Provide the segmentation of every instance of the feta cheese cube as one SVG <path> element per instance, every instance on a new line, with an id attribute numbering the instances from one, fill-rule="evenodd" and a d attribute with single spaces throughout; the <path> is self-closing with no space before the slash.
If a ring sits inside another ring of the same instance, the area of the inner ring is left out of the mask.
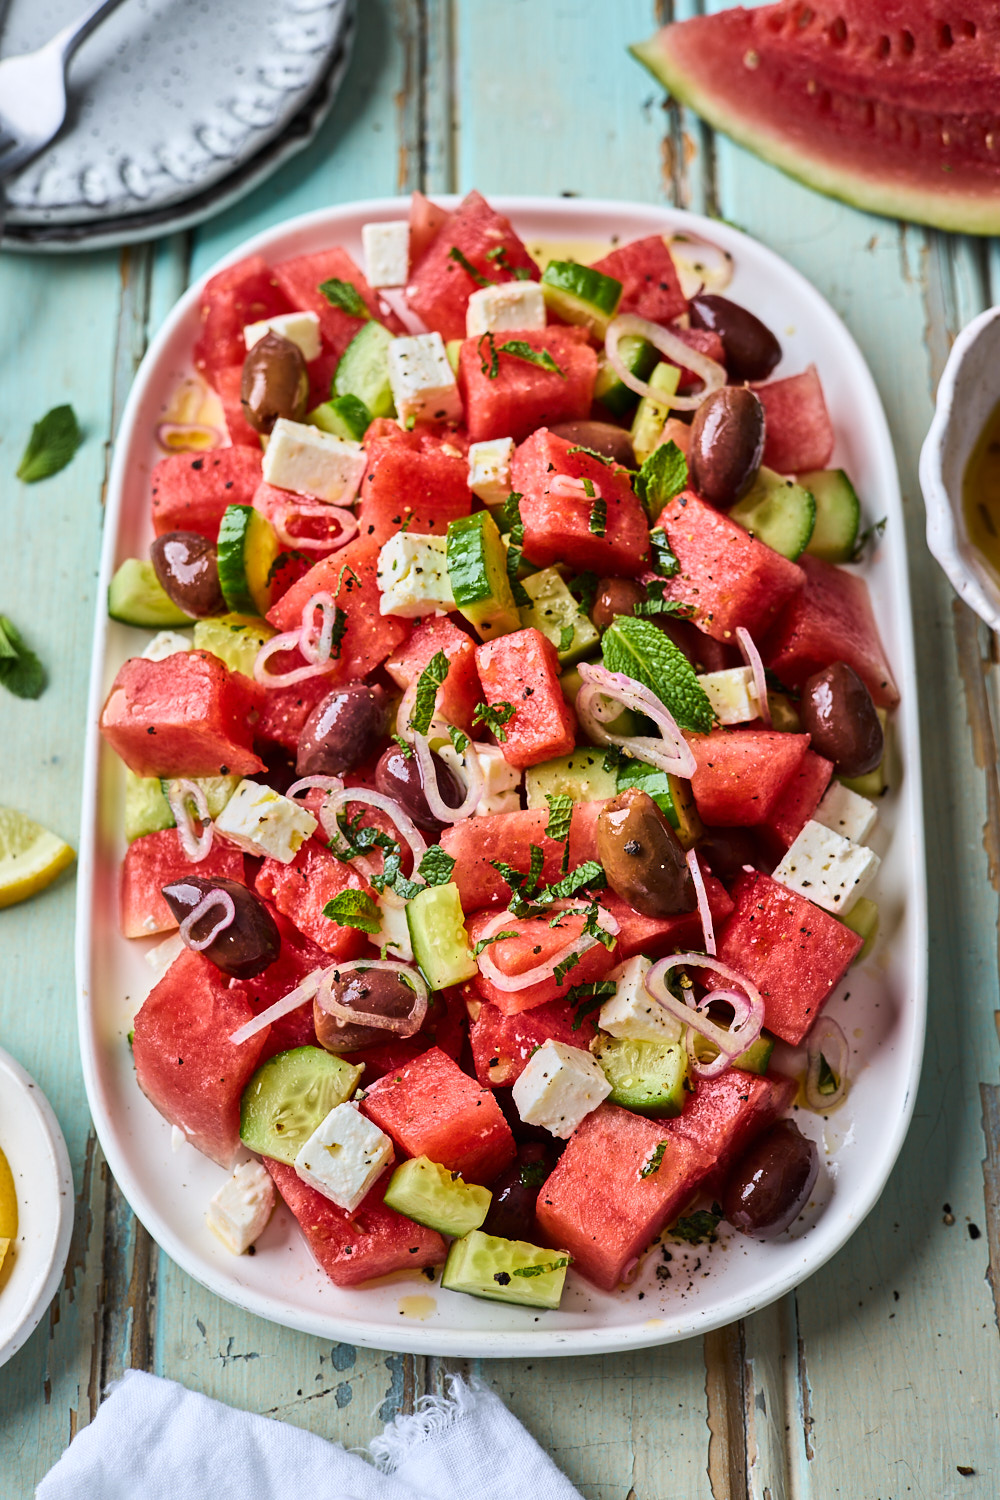
<path id="1" fill-rule="evenodd" d="M 486 333 L 519 330 L 537 330 L 546 328 L 546 310 L 541 286 L 537 281 L 515 281 L 485 287 L 471 294 L 467 307 L 466 327 L 467 337 L 477 337 Z"/>
<path id="2" fill-rule="evenodd" d="M 386 1134 L 359 1112 L 356 1104 L 350 1102 L 335 1106 L 296 1155 L 294 1166 L 301 1179 L 347 1212 L 356 1209 L 394 1156 L 392 1142 Z"/>
<path id="3" fill-rule="evenodd" d="M 544 1128 L 561 1140 L 568 1138 L 586 1116 L 600 1104 L 611 1091 L 611 1086 L 599 1065 L 590 1053 L 549 1038 L 532 1055 L 512 1089 L 513 1099 L 523 1122 Z"/>
<path id="4" fill-rule="evenodd" d="M 652 967 L 652 960 L 642 954 L 636 955 L 617 967 L 608 977 L 616 982 L 616 993 L 602 1005 L 599 1015 L 599 1027 L 614 1037 L 671 1043 L 681 1040 L 682 1025 L 650 995 L 645 986 L 645 978 Z"/>
<path id="5" fill-rule="evenodd" d="M 407 219 L 380 223 L 370 223 L 362 226 L 361 234 L 366 266 L 366 276 L 371 288 L 394 288 L 404 286 L 408 280 L 410 231 Z"/>
<path id="6" fill-rule="evenodd" d="M 411 618 L 454 610 L 455 604 L 447 563 L 447 544 L 444 536 L 398 532 L 380 550 L 377 567 L 377 583 L 381 593 L 380 614 Z"/>
<path id="7" fill-rule="evenodd" d="M 349 504 L 356 496 L 367 462 L 361 443 L 341 438 L 312 426 L 279 417 L 270 436 L 262 465 L 262 479 L 276 487 L 340 505 Z"/>
<path id="8" fill-rule="evenodd" d="M 522 773 L 507 762 L 499 746 L 488 744 L 475 744 L 474 749 L 483 777 L 484 786 L 480 800 L 475 809 L 475 815 L 482 815 L 521 810 L 520 790 Z M 436 754 L 461 776 L 462 758 L 451 744 L 436 747 Z"/>
<path id="9" fill-rule="evenodd" d="M 514 448 L 514 442 L 511 436 L 470 444 L 468 456 L 469 464 L 469 487 L 486 506 L 503 505 L 511 491 L 511 460 Z"/>
<path id="10" fill-rule="evenodd" d="M 243 1164 L 211 1199 L 206 1214 L 206 1224 L 233 1254 L 243 1254 L 264 1230 L 273 1210 L 276 1195 L 272 1180 L 263 1165 L 255 1160 Z"/>
<path id="11" fill-rule="evenodd" d="M 190 638 L 171 631 L 161 631 L 152 638 L 142 654 L 143 658 L 154 661 L 161 661 L 174 654 L 191 651 L 193 647 L 193 642 Z"/>
<path id="12" fill-rule="evenodd" d="M 290 863 L 303 843 L 312 835 L 318 825 L 317 820 L 306 808 L 266 786 L 244 779 L 215 821 L 216 831 L 245 852 L 255 856 L 273 858 L 283 863 Z"/>
<path id="13" fill-rule="evenodd" d="M 835 780 L 830 784 L 814 815 L 814 820 L 856 843 L 863 843 L 871 831 L 877 819 L 877 809 L 876 804 Z"/>
<path id="14" fill-rule="evenodd" d="M 462 405 L 455 377 L 439 332 L 429 334 L 395 338 L 388 346 L 389 381 L 400 422 L 422 419 L 433 422 L 459 421 L 462 415 Z"/>
<path id="15" fill-rule="evenodd" d="M 773 872 L 773 879 L 836 916 L 844 916 L 867 888 L 879 868 L 880 860 L 871 850 L 857 844 L 814 820 L 809 820 Z"/>
<path id="16" fill-rule="evenodd" d="M 320 323 L 318 315 L 311 311 L 295 311 L 255 322 L 244 326 L 244 337 L 246 348 L 250 349 L 271 331 L 292 342 L 299 348 L 307 362 L 317 359 L 321 351 Z"/>
<path id="17" fill-rule="evenodd" d="M 728 725 L 748 722 L 761 716 L 751 667 L 743 666 L 699 675 L 698 680 L 708 696 L 714 714 L 721 724 Z"/>

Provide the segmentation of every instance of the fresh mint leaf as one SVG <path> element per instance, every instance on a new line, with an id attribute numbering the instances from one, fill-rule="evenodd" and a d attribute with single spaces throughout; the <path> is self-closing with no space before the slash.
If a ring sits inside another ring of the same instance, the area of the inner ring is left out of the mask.
<path id="1" fill-rule="evenodd" d="M 27 483 L 33 483 L 57 473 L 68 464 L 83 441 L 83 436 L 72 406 L 67 404 L 52 409 L 34 425 L 17 470 L 17 477 Z"/>
<path id="2" fill-rule="evenodd" d="M 586 910 L 583 933 L 593 937 L 609 951 L 614 948 L 616 941 L 616 936 L 602 927 L 598 919 L 600 911 L 599 904 L 595 896 Z M 601 884 L 605 883 L 602 869 L 601 874 Z M 589 884 L 596 883 L 596 876 L 593 881 L 588 881 Z"/>
<path id="3" fill-rule="evenodd" d="M 15 696 L 24 699 L 38 699 L 46 684 L 46 673 L 38 657 L 25 642 L 19 631 L 8 618 L 0 615 L 0 684 Z"/>
<path id="4" fill-rule="evenodd" d="M 479 287 L 486 287 L 493 284 L 490 279 L 482 275 L 471 263 L 458 246 L 452 246 L 449 251 L 449 259 L 454 261 L 476 282 Z"/>
<path id="5" fill-rule="evenodd" d="M 513 930 L 502 930 L 491 936 L 478 940 L 475 944 L 473 950 L 474 957 L 478 957 L 486 948 L 499 941 L 510 938 L 518 937 L 519 933 Z"/>
<path id="6" fill-rule="evenodd" d="M 712 1210 L 699 1210 L 688 1216 L 678 1219 L 669 1232 L 671 1236 L 693 1245 L 699 1245 L 706 1242 L 713 1242 L 717 1239 L 716 1230 L 723 1216 L 721 1205 L 713 1204 Z"/>
<path id="7" fill-rule="evenodd" d="M 330 654 L 332 659 L 339 659 L 348 619 L 346 612 L 338 604 L 335 608 L 331 636 L 331 650 Z"/>
<path id="8" fill-rule="evenodd" d="M 499 373 L 499 363 L 495 340 L 491 331 L 480 336 L 477 343 L 476 350 L 480 360 L 482 374 L 490 379 L 496 379 Z M 485 341 L 489 350 L 489 360 L 483 353 L 483 345 Z"/>
<path id="9" fill-rule="evenodd" d="M 643 684 L 659 698 L 681 728 L 708 734 L 715 719 L 710 701 L 687 658 L 663 631 L 646 619 L 617 615 L 605 632 L 602 641 L 603 662 L 608 670 L 622 673 Z"/>
<path id="10" fill-rule="evenodd" d="M 575 576 L 568 584 L 569 591 L 578 602 L 583 613 L 589 614 L 595 599 L 599 580 L 598 576 L 595 572 L 588 570 Z"/>
<path id="11" fill-rule="evenodd" d="M 687 460 L 676 443 L 670 441 L 655 448 L 642 464 L 634 482 L 635 493 L 643 504 L 650 520 L 654 520 L 668 502 L 687 487 L 689 474 Z"/>
<path id="12" fill-rule="evenodd" d="M 371 314 L 361 295 L 353 284 L 338 278 L 333 278 L 320 283 L 318 290 L 328 302 L 350 316 L 366 320 L 371 320 Z"/>
<path id="13" fill-rule="evenodd" d="M 880 539 L 884 533 L 887 523 L 887 516 L 883 518 L 864 529 L 859 535 L 849 561 L 856 563 L 861 561 L 869 543 L 874 543 L 876 539 Z"/>
<path id="14" fill-rule="evenodd" d="M 506 742 L 507 736 L 504 726 L 510 722 L 516 711 L 515 706 L 506 701 L 502 700 L 491 705 L 484 702 L 477 703 L 473 717 L 473 725 L 482 723 L 492 732 L 500 743 Z"/>
<path id="15" fill-rule="evenodd" d="M 504 353 L 555 374 L 565 379 L 565 373 L 548 350 L 536 350 L 524 340 L 511 340 L 497 346 L 498 353 Z"/>
<path id="16" fill-rule="evenodd" d="M 511 492 L 504 503 L 501 514 L 502 527 L 509 535 L 506 559 L 506 569 L 515 603 L 518 607 L 526 607 L 531 604 L 531 600 L 518 576 L 523 552 L 524 528 L 520 513 L 520 503 L 522 496 L 516 492 Z"/>
<path id="17" fill-rule="evenodd" d="M 399 733 L 393 733 L 391 737 L 399 747 L 407 759 L 412 758 L 414 753 L 413 748 Z"/>
<path id="18" fill-rule="evenodd" d="M 566 654 L 572 647 L 576 632 L 575 625 L 569 624 L 560 627 L 560 636 L 558 648 L 559 655 Z"/>
<path id="19" fill-rule="evenodd" d="M 566 1256 L 552 1262 L 514 1268 L 511 1273 L 512 1276 L 528 1278 L 538 1276 L 559 1270 L 570 1264 L 570 1258 Z"/>
<path id="20" fill-rule="evenodd" d="M 607 502 L 602 498 L 593 498 L 589 519 L 589 532 L 598 537 L 602 537 L 606 534 L 607 522 Z"/>
<path id="21" fill-rule="evenodd" d="M 581 953 L 577 951 L 572 951 L 563 962 L 555 966 L 552 974 L 558 987 L 562 984 L 568 972 L 580 962 L 582 957 Z"/>
<path id="22" fill-rule="evenodd" d="M 679 570 L 680 565 L 678 560 L 671 548 L 664 529 L 657 527 L 650 531 L 650 540 L 654 569 L 662 578 L 669 578 L 675 576 Z"/>
<path id="23" fill-rule="evenodd" d="M 839 1086 L 839 1080 L 822 1052 L 819 1058 L 819 1066 L 817 1082 L 817 1090 L 822 1095 L 833 1095 Z"/>
<path id="24" fill-rule="evenodd" d="M 617 987 L 614 980 L 609 979 L 595 982 L 583 983 L 571 986 L 566 995 L 566 1001 L 576 1010 L 571 1028 L 575 1031 L 580 1029 L 585 1018 L 592 1012 L 600 1008 L 604 1002 L 615 994 Z"/>
<path id="25" fill-rule="evenodd" d="M 444 682 L 448 674 L 450 664 L 444 650 L 438 650 L 418 677 L 413 712 L 409 721 L 409 726 L 414 732 L 426 735 L 434 715 L 437 692 Z"/>
<path id="26" fill-rule="evenodd" d="M 429 887 L 446 884 L 450 879 L 456 863 L 455 859 L 447 854 L 438 843 L 428 847 L 419 864 L 418 873 Z"/>
<path id="27" fill-rule="evenodd" d="M 451 742 L 457 754 L 463 756 L 470 742 L 469 737 L 459 730 L 455 725 L 449 724 L 448 731 Z"/>
<path id="28" fill-rule="evenodd" d="M 692 606 L 686 603 L 666 598 L 664 594 L 669 582 L 665 577 L 650 579 L 646 586 L 646 599 L 638 602 L 633 609 L 633 615 L 646 618 L 658 615 L 668 614 L 683 618 L 691 617 L 693 610 Z"/>
<path id="29" fill-rule="evenodd" d="M 546 793 L 546 800 L 549 810 L 549 816 L 545 831 L 547 836 L 558 842 L 565 843 L 569 839 L 574 800 L 570 795 L 558 793 Z"/>
<path id="30" fill-rule="evenodd" d="M 658 1172 L 665 1153 L 667 1142 L 662 1140 L 656 1147 L 639 1173 L 641 1179 L 647 1178 Z"/>
<path id="31" fill-rule="evenodd" d="M 378 933 L 381 927 L 381 919 L 378 906 L 371 896 L 366 892 L 350 888 L 340 892 L 323 907 L 323 914 L 339 925 L 358 929 L 370 935 Z"/>
<path id="32" fill-rule="evenodd" d="M 545 887 L 535 899 L 540 904 L 550 904 L 556 900 L 569 899 L 586 887 L 598 884 L 602 887 L 605 883 L 604 869 L 597 861 L 589 860 L 582 863 L 560 880 Z"/>

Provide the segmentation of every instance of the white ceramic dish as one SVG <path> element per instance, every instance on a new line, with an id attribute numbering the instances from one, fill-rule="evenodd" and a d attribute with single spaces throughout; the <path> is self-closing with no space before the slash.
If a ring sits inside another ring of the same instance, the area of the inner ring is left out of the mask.
<path id="1" fill-rule="evenodd" d="M 893 452 L 879 397 L 858 349 L 829 305 L 800 275 L 770 251 L 722 223 L 663 208 L 602 201 L 516 198 L 496 200 L 528 242 L 636 237 L 676 229 L 704 236 L 732 253 L 736 267 L 730 295 L 752 307 L 782 337 L 783 374 L 817 363 L 839 438 L 834 461 L 848 468 L 862 497 L 872 495 L 889 517 L 885 538 L 866 567 L 881 631 L 903 695 L 895 727 L 903 780 L 888 799 L 873 841 L 883 860 L 877 889 L 883 932 L 872 958 L 853 972 L 828 1005 L 851 1041 L 855 1079 L 848 1103 L 827 1122 L 801 1111 L 798 1119 L 827 1152 L 821 1191 L 794 1235 L 770 1246 L 727 1235 L 709 1251 L 672 1245 L 670 1266 L 654 1251 L 633 1286 L 605 1295 L 571 1273 L 561 1311 L 543 1315 L 447 1293 L 411 1273 L 362 1290 L 338 1290 L 315 1266 L 287 1211 L 280 1207 L 251 1258 L 230 1256 L 204 1228 L 204 1207 L 224 1174 L 187 1145 L 173 1155 L 170 1129 L 136 1087 L 126 1036 L 134 1012 L 153 982 L 139 944 L 118 936 L 116 882 L 123 852 L 123 768 L 96 733 L 99 710 L 120 663 L 146 640 L 98 612 L 93 660 L 79 878 L 78 947 L 79 1017 L 83 1063 L 92 1114 L 111 1168 L 134 1210 L 166 1252 L 208 1288 L 254 1313 L 324 1337 L 384 1348 L 472 1357 L 584 1354 L 672 1342 L 724 1324 L 772 1301 L 811 1274 L 844 1244 L 879 1197 L 902 1143 L 913 1106 L 921 1061 L 926 997 L 926 906 L 914 664 L 901 506 Z M 189 372 L 199 286 L 180 300 L 146 354 L 122 420 L 110 481 L 99 597 L 122 558 L 144 553 L 151 538 L 148 496 L 154 429 L 169 390 Z M 255 252 L 277 259 L 339 242 L 360 260 L 361 224 L 406 213 L 400 200 L 381 200 L 304 215 L 247 243 L 232 258 Z"/>
<path id="2" fill-rule="evenodd" d="M 989 417 L 1000 398 L 1000 307 L 990 307 L 963 329 L 952 348 L 937 391 L 935 415 L 922 448 L 919 473 L 926 509 L 928 546 L 960 597 L 994 630 L 1000 629 L 1000 578 L 970 541 L 962 507 L 962 484 L 966 464 Z"/>
<path id="3" fill-rule="evenodd" d="M 23 1346 L 43 1317 L 62 1277 L 69 1251 L 74 1215 L 74 1190 L 69 1157 L 59 1124 L 46 1098 L 31 1076 L 8 1054 L 0 1048 L 0 1143 L 11 1167 L 18 1201 L 19 1223 L 10 1272 L 0 1276 L 0 1367 Z"/>

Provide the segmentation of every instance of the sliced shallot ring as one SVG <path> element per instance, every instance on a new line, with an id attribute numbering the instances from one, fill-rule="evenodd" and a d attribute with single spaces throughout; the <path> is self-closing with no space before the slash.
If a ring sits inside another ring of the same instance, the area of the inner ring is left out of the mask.
<path id="1" fill-rule="evenodd" d="M 401 1036 L 411 1036 L 420 1030 L 428 1010 L 428 989 L 420 973 L 414 966 L 395 960 L 371 959 L 359 959 L 337 964 L 324 972 L 315 1000 L 324 1011 L 345 1023 L 363 1025 L 394 1032 Z M 345 1006 L 336 999 L 332 992 L 332 985 L 342 974 L 360 970 L 384 970 L 403 975 L 414 991 L 414 1004 L 409 1016 L 390 1017 Z"/>
<path id="2" fill-rule="evenodd" d="M 576 711 L 581 727 L 596 744 L 613 744 L 668 773 L 690 780 L 697 768 L 695 757 L 675 720 L 661 700 L 644 685 L 622 673 L 614 673 L 601 666 L 582 662 L 578 668 L 584 684 L 576 698 Z M 609 699 L 653 719 L 662 733 L 659 740 L 647 736 L 627 737 L 613 734 L 605 728 L 604 721 L 611 712 L 599 702 L 600 698 Z"/>
<path id="3" fill-rule="evenodd" d="M 620 314 L 611 320 L 606 333 L 605 351 L 608 362 L 622 382 L 641 397 L 647 397 L 658 406 L 682 410 L 696 410 L 709 395 L 726 384 L 727 375 L 724 366 L 687 344 L 676 334 L 661 325 L 633 314 Z M 668 360 L 700 377 L 704 383 L 703 391 L 690 396 L 672 395 L 656 389 L 633 374 L 622 359 L 619 350 L 619 340 L 625 336 L 637 336 L 653 344 Z"/>
<path id="4" fill-rule="evenodd" d="M 310 597 L 303 609 L 300 633 L 299 649 L 307 661 L 315 665 L 329 666 L 336 607 L 333 597 L 329 592 L 320 591 Z M 321 623 L 317 637 L 314 616 L 317 609 L 321 614 Z"/>
<path id="5" fill-rule="evenodd" d="M 358 530 L 357 517 L 349 510 L 322 502 L 300 498 L 288 506 L 285 513 L 289 521 L 299 517 L 314 517 L 337 522 L 339 529 L 335 537 L 324 539 L 306 537 L 289 532 L 283 515 L 280 511 L 272 520 L 272 525 L 280 542 L 287 548 L 330 553 L 338 550 L 354 538 Z"/>
<path id="6" fill-rule="evenodd" d="M 767 727 L 771 727 L 772 720 L 769 706 L 765 671 L 761 657 L 749 632 L 745 627 L 739 625 L 734 632 L 745 663 L 752 671 L 755 691 L 760 711 L 760 717 Z"/>
<path id="7" fill-rule="evenodd" d="M 305 977 L 298 985 L 230 1034 L 229 1041 L 235 1045 L 242 1045 L 272 1023 L 285 1017 L 304 1003 L 313 999 L 318 991 L 322 977 L 328 972 L 328 968 L 318 968 Z"/>
<path id="8" fill-rule="evenodd" d="M 180 924 L 179 935 L 187 947 L 193 951 L 200 952 L 209 947 L 214 940 L 234 922 L 236 914 L 235 905 L 232 897 L 226 890 L 214 889 L 205 894 L 201 901 L 184 919 Z M 196 940 L 191 935 L 195 924 L 217 907 L 221 909 L 222 914 L 207 936 Z"/>
<path id="9" fill-rule="evenodd" d="M 169 453 L 185 451 L 211 451 L 223 445 L 223 434 L 219 429 L 211 425 L 194 422 L 162 422 L 155 428 L 155 438 L 160 447 Z"/>
<path id="10" fill-rule="evenodd" d="M 297 629 L 276 635 L 262 647 L 255 658 L 253 673 L 254 679 L 266 687 L 277 688 L 292 685 L 329 672 L 329 662 L 313 663 L 284 672 L 272 674 L 265 667 L 271 656 L 301 648 L 301 630 Z"/>
<path id="11" fill-rule="evenodd" d="M 593 500 L 603 498 L 600 487 L 592 481 L 586 481 L 581 477 L 575 477 L 563 474 L 557 474 L 548 486 L 548 494 L 554 498 L 577 499 L 588 499 Z M 589 482 L 591 491 L 589 494 L 585 485 Z"/>
<path id="12" fill-rule="evenodd" d="M 714 957 L 717 951 L 713 920 L 704 880 L 698 856 L 694 849 L 688 849 L 686 856 L 686 861 L 690 870 L 698 903 L 698 909 L 703 931 L 707 953 Z"/>
<path id="13" fill-rule="evenodd" d="M 748 979 L 714 956 L 687 952 L 670 956 L 655 963 L 645 977 L 645 988 L 678 1022 L 687 1027 L 687 1049 L 692 1072 L 703 1079 L 717 1076 L 759 1037 L 764 1017 L 763 1000 L 756 986 Z M 692 989 L 690 1003 L 673 995 L 666 982 L 668 973 L 676 967 L 707 969 L 717 973 L 733 987 L 725 990 L 717 989 L 695 1001 Z M 734 1008 L 734 1020 L 728 1030 L 716 1025 L 705 1013 L 713 1001 L 724 1000 Z M 717 1047 L 719 1056 L 705 1064 L 696 1056 L 694 1034 L 700 1035 Z"/>
<path id="14" fill-rule="evenodd" d="M 462 757 L 462 765 L 466 783 L 466 795 L 461 804 L 454 808 L 445 803 L 440 792 L 437 777 L 427 736 L 414 731 L 413 743 L 422 781 L 425 800 L 432 816 L 440 822 L 450 824 L 462 821 L 473 814 L 482 797 L 484 786 L 483 773 L 473 746 L 470 740 Z"/>
<path id="15" fill-rule="evenodd" d="M 847 1070 L 849 1058 L 849 1045 L 842 1029 L 831 1017 L 821 1016 L 811 1029 L 806 1044 L 808 1063 L 804 1092 L 808 1107 L 820 1113 L 827 1113 L 841 1103 L 847 1096 L 849 1085 Z M 828 1066 L 839 1081 L 835 1092 L 826 1094 L 819 1092 L 820 1057 L 825 1057 Z"/>
<path id="16" fill-rule="evenodd" d="M 555 968 L 574 952 L 585 954 L 600 940 L 588 934 L 581 933 L 553 955 L 546 963 L 537 965 L 519 975 L 506 975 L 495 965 L 489 947 L 479 955 L 477 962 L 482 976 L 497 989 L 505 993 L 517 993 L 554 976 Z M 489 922 L 480 934 L 480 940 L 491 937 L 502 928 L 503 923 L 516 920 L 508 908 Z M 598 907 L 597 925 L 612 936 L 618 936 L 619 924 L 611 913 Z M 585 912 L 589 903 L 579 900 L 556 901 L 547 909 L 556 912 Z"/>
<path id="17" fill-rule="evenodd" d="M 214 831 L 204 790 L 190 779 L 180 779 L 170 784 L 167 799 L 175 820 L 181 845 L 187 859 L 192 863 L 201 862 L 209 853 L 213 843 Z M 200 835 L 196 835 L 188 804 L 189 799 L 193 801 L 202 827 Z"/>

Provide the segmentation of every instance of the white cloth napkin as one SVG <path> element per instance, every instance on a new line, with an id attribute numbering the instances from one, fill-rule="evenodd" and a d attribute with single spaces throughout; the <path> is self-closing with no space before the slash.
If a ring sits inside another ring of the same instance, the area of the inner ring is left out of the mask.
<path id="1" fill-rule="evenodd" d="M 362 1456 L 295 1427 L 240 1411 L 143 1372 L 129 1371 L 37 1488 L 35 1500 L 295 1500 L 526 1500 L 583 1500 L 580 1495 L 494 1393 L 452 1377 L 447 1398 L 425 1397 L 414 1415 L 397 1417 Z"/>

